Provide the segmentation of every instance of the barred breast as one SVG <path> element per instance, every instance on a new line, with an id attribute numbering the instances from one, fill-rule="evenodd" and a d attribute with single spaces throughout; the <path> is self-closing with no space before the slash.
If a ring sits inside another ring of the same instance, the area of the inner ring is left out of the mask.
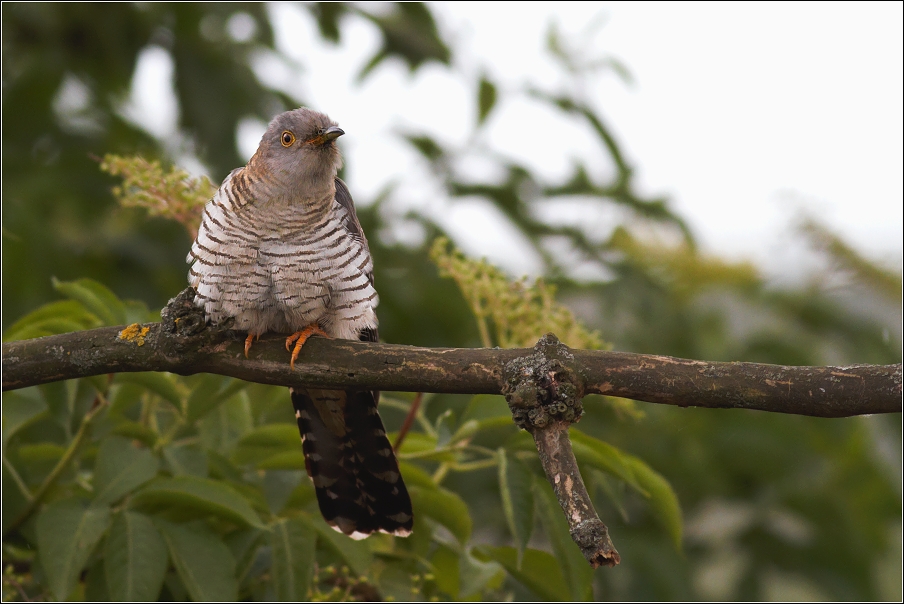
<path id="1" fill-rule="evenodd" d="M 278 197 L 266 181 L 256 180 L 242 168 L 232 172 L 206 206 L 197 238 L 187 258 L 190 265 L 189 280 L 197 292 L 196 302 L 215 324 L 234 317 L 234 328 L 258 335 L 271 331 L 286 333 L 297 331 L 315 322 L 332 337 L 356 340 L 362 329 L 377 327 L 375 308 L 379 300 L 372 279 L 373 265 L 366 241 L 351 208 L 351 198 L 342 180 L 335 179 L 333 189 L 320 196 L 301 201 Z"/>

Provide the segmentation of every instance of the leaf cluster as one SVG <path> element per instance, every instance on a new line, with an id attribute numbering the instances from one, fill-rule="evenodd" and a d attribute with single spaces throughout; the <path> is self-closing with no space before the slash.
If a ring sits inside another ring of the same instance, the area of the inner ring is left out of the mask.
<path id="1" fill-rule="evenodd" d="M 121 176 L 123 181 L 122 185 L 113 187 L 112 193 L 122 207 L 138 207 L 146 209 L 150 216 L 158 216 L 172 220 L 184 226 L 191 238 L 196 237 L 204 206 L 214 193 L 215 187 L 206 176 L 193 179 L 183 170 L 174 167 L 165 172 L 159 161 L 148 161 L 139 156 L 127 157 L 108 154 L 100 165 L 100 169 L 114 176 Z"/>
<path id="2" fill-rule="evenodd" d="M 504 348 L 530 347 L 545 333 L 554 332 L 560 340 L 571 347 L 583 349 L 602 349 L 606 346 L 598 332 L 590 331 L 577 320 L 572 311 L 555 300 L 555 288 L 539 279 L 529 285 L 526 278 L 511 282 L 501 271 L 484 260 L 475 261 L 468 258 L 458 250 L 449 248 L 450 244 L 446 238 L 438 238 L 433 244 L 430 255 L 443 277 L 450 277 L 455 280 L 476 319 L 483 347 L 496 345 Z M 488 325 L 493 325 L 493 338 Z"/>

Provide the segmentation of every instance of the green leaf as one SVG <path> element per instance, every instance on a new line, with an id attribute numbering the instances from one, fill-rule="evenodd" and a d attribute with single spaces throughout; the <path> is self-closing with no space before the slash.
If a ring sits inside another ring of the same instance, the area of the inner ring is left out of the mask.
<path id="1" fill-rule="evenodd" d="M 73 589 L 80 574 L 109 523 L 110 509 L 105 507 L 87 507 L 78 499 L 63 499 L 50 504 L 41 512 L 36 521 L 36 530 L 40 563 L 43 569 L 53 596 L 59 600 L 65 599 Z"/>
<path id="2" fill-rule="evenodd" d="M 250 402 L 246 392 L 242 392 L 219 405 L 199 419 L 197 423 L 202 445 L 228 457 L 238 441 L 253 428 L 253 420 Z"/>
<path id="3" fill-rule="evenodd" d="M 256 558 L 257 551 L 263 536 L 267 534 L 267 531 L 253 528 L 246 528 L 233 531 L 226 535 L 224 541 L 229 548 L 236 563 L 236 571 L 235 575 L 237 580 L 240 584 L 253 566 Z"/>
<path id="4" fill-rule="evenodd" d="M 290 453 L 296 456 L 301 452 L 301 442 L 297 424 L 283 423 L 276 424 L 267 424 L 256 428 L 245 434 L 239 441 L 231 457 L 232 461 L 237 464 L 261 464 L 271 459 L 275 455 L 283 453 Z"/>
<path id="5" fill-rule="evenodd" d="M 193 523 L 189 525 L 178 525 L 155 518 L 155 524 L 162 534 L 177 572 L 193 601 L 235 601 L 238 597 L 238 588 L 235 576 L 235 561 L 229 549 L 223 542 L 220 536 L 201 523 Z"/>
<path id="6" fill-rule="evenodd" d="M 48 411 L 55 421 L 68 430 L 71 428 L 71 423 L 74 403 L 75 381 L 71 380 L 56 382 L 39 385 L 38 389 L 41 393 L 47 405 Z"/>
<path id="7" fill-rule="evenodd" d="M 469 599 L 488 590 L 498 589 L 505 580 L 505 573 L 503 568 L 498 562 L 490 560 L 484 560 L 474 556 L 468 551 L 464 551 L 459 558 L 460 578 L 460 599 Z"/>
<path id="8" fill-rule="evenodd" d="M 3 341 L 14 341 L 82 330 L 100 326 L 101 322 L 99 318 L 85 310 L 85 306 L 74 300 L 64 300 L 46 304 L 29 313 L 11 325 L 3 334 Z"/>
<path id="9" fill-rule="evenodd" d="M 460 586 L 459 554 L 446 545 L 439 545 L 435 551 L 430 561 L 434 569 L 435 580 L 438 589 L 450 596 L 452 600 L 459 600 Z"/>
<path id="10" fill-rule="evenodd" d="M 403 442 L 398 455 L 399 459 L 411 459 L 426 460 L 442 462 L 455 462 L 455 452 L 448 450 L 437 450 L 437 439 L 427 434 L 420 432 L 409 432 Z M 396 435 L 392 435 L 391 442 Z"/>
<path id="11" fill-rule="evenodd" d="M 230 398 L 247 387 L 248 383 L 244 381 L 212 374 L 203 374 L 191 390 L 186 406 L 186 420 L 191 423 L 202 417 L 219 405 L 225 402 Z"/>
<path id="12" fill-rule="evenodd" d="M 18 448 L 17 454 L 21 467 L 20 471 L 24 470 L 23 476 L 41 478 L 49 474 L 65 454 L 66 448 L 60 445 L 45 442 L 32 445 L 23 445 Z M 64 476 L 70 478 L 72 474 L 72 468 L 65 470 Z M 34 478 L 28 481 L 33 482 Z"/>
<path id="13" fill-rule="evenodd" d="M 619 450 L 611 445 L 587 435 L 576 429 L 570 429 L 570 436 L 576 458 L 582 464 L 586 464 L 620 478 L 639 493 L 649 500 L 655 516 L 668 532 L 676 546 L 680 549 L 683 527 L 680 506 L 676 495 L 668 482 L 639 458 Z M 523 437 L 519 437 L 519 444 L 524 445 Z"/>
<path id="14" fill-rule="evenodd" d="M 626 483 L 620 481 L 617 486 L 612 484 L 612 480 L 606 473 L 594 468 L 590 468 L 589 472 L 589 476 L 582 471 L 588 485 L 588 491 L 591 487 L 591 484 L 601 489 L 612 504 L 616 508 L 624 523 L 629 523 L 629 515 L 625 503 L 625 499 Z"/>
<path id="15" fill-rule="evenodd" d="M 450 443 L 453 432 L 452 428 L 455 423 L 454 414 L 451 409 L 447 409 L 437 417 L 434 426 L 434 431 L 437 436 L 437 447 L 443 447 Z"/>
<path id="16" fill-rule="evenodd" d="M 2 424 L 3 444 L 4 450 L 9 438 L 19 430 L 34 420 L 49 408 L 37 389 L 30 388 L 15 392 L 8 392 L 3 395 L 2 408 Z"/>
<path id="17" fill-rule="evenodd" d="M 418 466 L 404 461 L 399 462 L 400 471 L 404 479 L 405 484 L 409 486 L 416 486 L 431 489 L 438 488 L 432 476 Z"/>
<path id="18" fill-rule="evenodd" d="M 58 292 L 66 297 L 79 302 L 87 309 L 101 319 L 104 325 L 111 326 L 124 325 L 127 319 L 125 305 L 112 291 L 100 283 L 91 279 L 84 278 L 73 281 L 65 282 L 60 281 L 53 277 L 52 282 L 53 286 Z"/>
<path id="19" fill-rule="evenodd" d="M 31 495 L 26 486 L 22 483 L 20 473 L 16 467 L 10 462 L 2 464 L 2 505 L 0 509 L 2 513 L 2 532 L 5 534 L 12 524 L 25 510 L 29 503 L 26 494 Z"/>
<path id="20" fill-rule="evenodd" d="M 271 525 L 271 541 L 272 563 L 270 576 L 277 601 L 298 602 L 307 600 L 313 574 L 315 560 L 316 532 L 308 523 L 298 519 L 283 519 Z"/>
<path id="21" fill-rule="evenodd" d="M 680 551 L 682 547 L 683 519 L 679 501 L 669 482 L 661 475 L 651 468 L 642 460 L 633 456 L 626 456 L 632 470 L 638 481 L 646 494 L 655 516 L 663 526 L 669 534 L 676 548 Z"/>
<path id="22" fill-rule="evenodd" d="M 163 448 L 162 452 L 168 468 L 174 476 L 181 476 L 188 475 L 206 478 L 208 474 L 208 464 L 206 451 L 199 446 L 195 445 L 189 445 L 179 446 L 171 445 Z"/>
<path id="23" fill-rule="evenodd" d="M 110 596 L 107 584 L 105 566 L 105 561 L 103 556 L 97 556 L 90 567 L 84 574 L 84 589 L 82 599 L 83 601 L 104 602 L 110 602 L 115 600 Z M 70 601 L 74 599 L 72 595 L 79 591 L 78 584 L 76 590 L 69 597 Z"/>
<path id="24" fill-rule="evenodd" d="M 341 18 L 349 9 L 342 3 L 310 3 L 304 6 L 313 14 L 317 21 L 321 37 L 334 43 L 340 43 L 340 30 L 339 25 Z"/>
<path id="25" fill-rule="evenodd" d="M 297 451 L 284 451 L 268 457 L 262 461 L 256 464 L 256 468 L 266 470 L 305 470 L 305 466 L 304 455 L 299 442 Z"/>
<path id="26" fill-rule="evenodd" d="M 127 420 L 117 422 L 112 431 L 113 434 L 140 441 L 148 447 L 154 447 L 159 439 L 159 435 L 148 427 L 141 423 Z"/>
<path id="27" fill-rule="evenodd" d="M 558 563 L 568 584 L 571 594 L 570 599 L 576 601 L 592 600 L 592 591 L 593 569 L 589 566 L 580 549 L 570 537 L 569 527 L 562 510 L 548 481 L 536 475 L 534 479 L 534 491 L 538 512 Z"/>
<path id="28" fill-rule="evenodd" d="M 452 54 L 440 36 L 430 10 L 422 3 L 398 3 L 384 10 L 370 12 L 359 10 L 358 14 L 368 18 L 379 28 L 382 34 L 382 45 L 359 73 L 358 80 L 362 80 L 378 65 L 388 57 L 398 57 L 408 63 L 409 68 L 412 73 L 425 61 L 438 61 L 448 65 Z"/>
<path id="29" fill-rule="evenodd" d="M 102 441 L 98 449 L 94 473 L 94 485 L 95 491 L 94 500 L 95 504 L 111 504 L 157 475 L 159 465 L 158 460 L 150 451 L 134 447 L 129 439 L 118 436 L 109 436 Z"/>
<path id="30" fill-rule="evenodd" d="M 147 391 L 143 385 L 124 383 L 119 383 L 114 376 L 114 380 L 107 392 L 107 398 L 109 402 L 108 415 L 112 418 L 121 419 L 138 418 L 140 412 L 131 411 L 140 405 Z"/>
<path id="31" fill-rule="evenodd" d="M 427 159 L 431 161 L 437 161 L 445 155 L 445 151 L 435 140 L 428 136 L 405 135 L 404 138 L 419 152 Z"/>
<path id="32" fill-rule="evenodd" d="M 239 441 L 239 446 L 262 446 L 274 448 L 290 448 L 299 446 L 300 438 L 298 428 L 296 424 L 292 423 L 276 423 L 272 424 L 267 424 L 254 429 L 245 434 Z"/>
<path id="33" fill-rule="evenodd" d="M 142 323 L 153 322 L 159 320 L 160 316 L 159 311 L 151 312 L 143 301 L 136 300 L 123 300 L 125 311 L 125 324 Z"/>
<path id="34" fill-rule="evenodd" d="M 99 319 L 92 322 L 87 320 L 81 321 L 65 318 L 51 318 L 42 321 L 30 323 L 22 328 L 15 331 L 9 330 L 8 335 L 4 337 L 4 341 L 25 340 L 54 335 L 74 332 L 101 326 Z"/>
<path id="35" fill-rule="evenodd" d="M 462 422 L 473 419 L 478 420 L 506 418 L 511 422 L 511 412 L 503 396 L 499 395 L 476 395 L 471 398 L 465 411 L 462 415 Z"/>
<path id="36" fill-rule="evenodd" d="M 168 564 L 167 546 L 149 517 L 136 512 L 122 511 L 115 516 L 104 549 L 104 556 L 109 563 L 105 565 L 106 584 L 112 601 L 130 602 L 139 601 L 154 601 L 158 599 Z"/>
<path id="37" fill-rule="evenodd" d="M 483 75 L 479 81 L 478 100 L 478 124 L 482 124 L 496 103 L 497 97 L 497 90 L 495 85 Z"/>
<path id="38" fill-rule="evenodd" d="M 498 451 L 499 459 L 498 474 L 503 510 L 508 526 L 517 546 L 519 565 L 523 553 L 531 536 L 534 523 L 534 500 L 532 490 L 533 476 L 529 469 L 517 458 L 509 454 L 501 447 Z"/>
<path id="39" fill-rule="evenodd" d="M 291 469 L 289 470 L 274 470 L 266 472 L 261 483 L 261 487 L 270 512 L 275 515 L 282 511 L 293 492 L 305 477 L 305 470 Z"/>
<path id="40" fill-rule="evenodd" d="M 130 505 L 134 507 L 182 507 L 217 516 L 243 525 L 264 528 L 263 524 L 246 499 L 231 487 L 219 481 L 191 476 L 183 476 L 171 478 L 160 478 L 153 481 L 138 492 L 131 500 Z"/>
<path id="41" fill-rule="evenodd" d="M 648 494 L 635 476 L 629 454 L 623 452 L 608 443 L 592 437 L 576 429 L 572 428 L 569 433 L 576 459 L 581 464 L 587 464 L 622 479 L 636 490 L 646 497 Z"/>
<path id="42" fill-rule="evenodd" d="M 356 576 L 366 576 L 373 561 L 373 554 L 367 541 L 354 540 L 330 527 L 318 513 L 315 517 L 299 516 L 298 519 L 307 522 L 317 533 L 319 542 L 331 549 L 341 558 L 342 558 Z"/>
<path id="43" fill-rule="evenodd" d="M 517 561 L 518 557 L 517 551 L 511 547 L 500 547 L 482 546 L 474 551 L 501 564 L 510 575 L 536 594 L 541 599 L 548 601 L 572 601 L 572 596 L 565 579 L 558 561 L 554 556 L 546 552 L 528 548 L 524 553 L 520 566 Z"/>
<path id="44" fill-rule="evenodd" d="M 212 478 L 224 479 L 236 482 L 241 482 L 243 478 L 242 472 L 225 457 L 217 452 L 208 449 L 206 450 L 208 461 L 208 469 Z"/>
<path id="45" fill-rule="evenodd" d="M 442 488 L 428 489 L 412 486 L 409 490 L 415 515 L 421 514 L 432 519 L 449 530 L 458 541 L 463 544 L 467 542 L 470 537 L 472 529 L 472 522 L 467 505 L 457 494 Z"/>
<path id="46" fill-rule="evenodd" d="M 143 387 L 153 392 L 172 404 L 180 413 L 183 411 L 183 396 L 179 391 L 176 380 L 176 376 L 168 373 L 158 372 L 137 372 L 135 373 L 121 373 L 116 375 L 115 382 L 123 384 L 135 384 Z"/>
<path id="47" fill-rule="evenodd" d="M 474 435 L 478 433 L 481 427 L 480 423 L 476 420 L 469 420 L 459 425 L 449 440 L 449 444 L 455 444 L 464 441 L 470 441 Z"/>

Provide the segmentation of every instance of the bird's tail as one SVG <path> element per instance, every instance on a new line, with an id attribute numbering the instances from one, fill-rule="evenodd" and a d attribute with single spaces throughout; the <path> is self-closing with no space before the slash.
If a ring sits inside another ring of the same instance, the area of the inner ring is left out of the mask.
<path id="1" fill-rule="evenodd" d="M 410 534 L 413 521 L 411 502 L 400 473 L 398 463 L 377 410 L 377 394 L 369 391 L 343 391 L 290 388 L 291 397 L 303 443 L 306 469 L 314 484 L 321 513 L 328 524 L 338 531 L 357 539 L 364 538 L 376 531 L 402 536 Z"/>

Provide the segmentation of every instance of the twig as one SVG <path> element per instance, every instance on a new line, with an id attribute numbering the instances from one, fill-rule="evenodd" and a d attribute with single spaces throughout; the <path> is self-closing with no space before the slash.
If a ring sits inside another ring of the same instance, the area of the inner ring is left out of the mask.
<path id="1" fill-rule="evenodd" d="M 406 435 L 409 431 L 416 417 L 422 401 L 424 393 L 422 392 L 417 392 L 414 398 L 397 436 L 396 440 L 393 446 L 393 450 L 398 453 Z"/>

